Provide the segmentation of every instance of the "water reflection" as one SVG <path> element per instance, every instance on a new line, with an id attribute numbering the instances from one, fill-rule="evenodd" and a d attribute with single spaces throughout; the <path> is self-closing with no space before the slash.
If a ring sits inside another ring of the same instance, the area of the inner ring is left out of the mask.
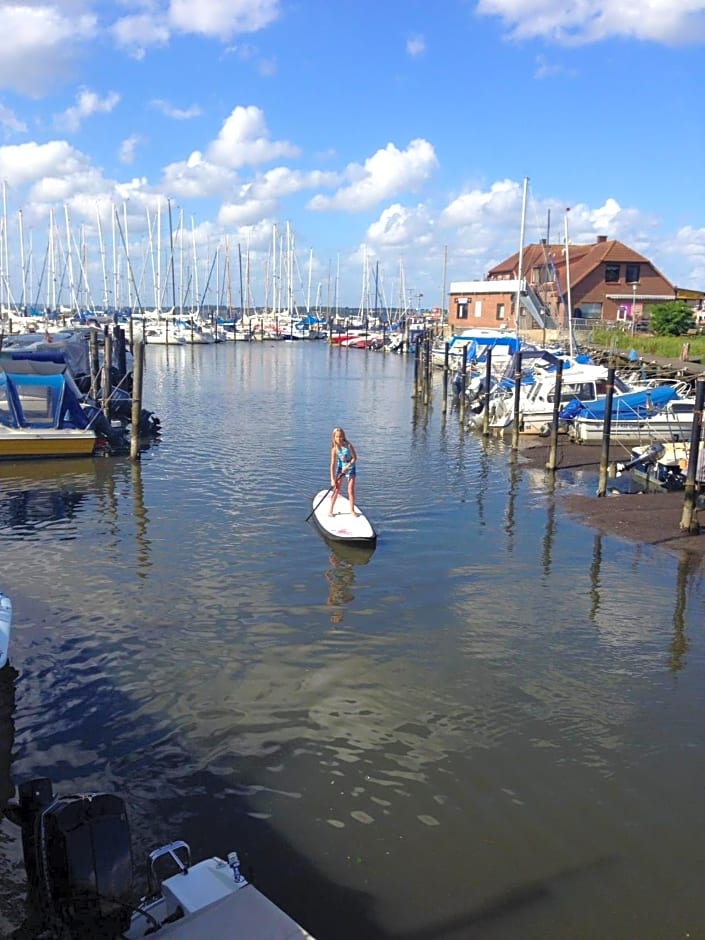
<path id="1" fill-rule="evenodd" d="M 513 550 L 513 540 L 515 523 L 516 505 L 518 486 L 521 476 L 520 466 L 517 454 L 513 453 L 510 459 L 510 482 L 507 501 L 505 517 L 505 524 L 504 528 L 507 535 L 507 547 L 510 554 Z"/>
<path id="2" fill-rule="evenodd" d="M 689 648 L 689 643 L 686 630 L 686 614 L 688 587 L 692 577 L 701 565 L 699 556 L 691 552 L 682 552 L 679 558 L 676 581 L 676 598 L 673 616 L 673 637 L 670 648 L 669 667 L 673 673 L 679 672 L 685 664 L 685 657 Z"/>
<path id="3" fill-rule="evenodd" d="M 330 566 L 326 571 L 325 576 L 330 588 L 326 604 L 333 608 L 330 618 L 331 622 L 337 624 L 342 622 L 344 618 L 344 607 L 354 599 L 355 567 L 359 565 L 367 565 L 375 550 L 375 546 L 369 547 L 354 546 L 326 540 L 330 553 L 329 558 Z"/>
<path id="4" fill-rule="evenodd" d="M 546 476 L 546 491 L 547 513 L 546 525 L 542 545 L 542 563 L 544 576 L 548 579 L 551 573 L 553 548 L 556 532 L 556 481 L 555 474 L 549 472 Z"/>
<path id="5" fill-rule="evenodd" d="M 76 460 L 0 464 L 0 529 L 9 530 L 16 536 L 23 536 L 52 523 L 73 521 L 80 513 L 96 490 L 110 490 L 114 485 L 113 462 L 101 459 L 85 458 Z"/>
<path id="6" fill-rule="evenodd" d="M 137 548 L 137 556 L 136 573 L 139 578 L 143 579 L 147 577 L 148 572 L 152 565 L 151 552 L 151 542 L 148 536 L 148 515 L 144 499 L 144 486 L 142 474 L 142 467 L 140 462 L 134 462 L 131 466 L 131 472 L 134 514 L 136 529 L 135 539 Z"/>
<path id="7" fill-rule="evenodd" d="M 600 576 L 602 563 L 603 549 L 603 535 L 599 532 L 594 535 L 593 546 L 593 552 L 590 570 L 590 619 L 594 624 L 600 607 Z"/>

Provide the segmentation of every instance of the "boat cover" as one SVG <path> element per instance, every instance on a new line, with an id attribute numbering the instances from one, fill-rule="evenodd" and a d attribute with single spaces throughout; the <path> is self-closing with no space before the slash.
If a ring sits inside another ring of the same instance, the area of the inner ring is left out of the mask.
<path id="1" fill-rule="evenodd" d="M 668 403 L 680 397 L 673 386 L 658 386 L 651 389 L 637 391 L 620 394 L 613 397 L 611 415 L 612 420 L 643 420 L 653 416 L 663 410 Z M 597 420 L 604 420 L 606 413 L 606 399 L 590 402 L 583 402 L 576 399 L 570 402 L 561 411 L 559 417 L 563 420 L 573 420 L 577 418 L 583 418 Z"/>

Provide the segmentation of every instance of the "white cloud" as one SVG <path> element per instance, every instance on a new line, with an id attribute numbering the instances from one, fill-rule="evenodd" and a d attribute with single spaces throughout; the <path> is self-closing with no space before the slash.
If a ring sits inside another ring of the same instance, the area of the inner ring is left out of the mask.
<path id="1" fill-rule="evenodd" d="M 163 177 L 160 185 L 164 191 L 182 199 L 210 196 L 221 196 L 232 188 L 235 178 L 232 171 L 204 159 L 201 151 L 194 151 L 187 160 L 175 162 L 166 166 L 163 172 Z"/>
<path id="2" fill-rule="evenodd" d="M 515 181 L 505 179 L 492 184 L 489 190 L 474 189 L 463 193 L 452 201 L 441 213 L 441 222 L 445 227 L 489 226 L 498 222 L 502 223 L 510 217 L 518 219 L 518 211 L 521 207 L 522 195 L 522 185 Z"/>
<path id="3" fill-rule="evenodd" d="M 117 20 L 110 28 L 117 46 L 124 49 L 136 59 L 143 59 L 146 49 L 155 46 L 164 46 L 168 45 L 171 33 L 163 13 L 149 11 L 126 16 Z"/>
<path id="4" fill-rule="evenodd" d="M 277 210 L 277 203 L 273 200 L 264 200 L 257 198 L 251 198 L 235 203 L 230 202 L 222 205 L 218 215 L 218 223 L 226 227 L 235 227 L 255 225 L 265 218 L 273 218 Z"/>
<path id="5" fill-rule="evenodd" d="M 275 216 L 280 207 L 280 200 L 303 190 L 321 186 L 334 179 L 334 174 L 328 174 L 318 171 L 305 172 L 292 170 L 285 167 L 278 167 L 256 177 L 251 181 L 241 186 L 235 198 L 221 206 L 219 221 L 227 225 L 248 225 L 258 222 L 263 218 Z"/>
<path id="6" fill-rule="evenodd" d="M 90 13 L 63 13 L 57 4 L 25 3 L 10 3 L 0 4 L 0 35 L 5 36 L 0 64 L 0 88 L 10 88 L 27 95 L 37 97 L 60 82 L 68 79 L 72 73 L 81 46 L 95 38 L 98 29 L 96 16 Z"/>
<path id="7" fill-rule="evenodd" d="M 409 38 L 406 43 L 406 51 L 409 56 L 413 58 L 421 56 L 426 52 L 426 44 L 424 36 L 415 36 Z"/>
<path id="8" fill-rule="evenodd" d="M 112 112 L 120 100 L 120 95 L 114 91 L 102 98 L 95 92 L 83 87 L 76 97 L 76 104 L 70 107 L 63 113 L 55 116 L 54 121 L 56 127 L 72 132 L 78 131 L 84 119 L 95 114 L 106 114 Z"/>
<path id="9" fill-rule="evenodd" d="M 1 104 L 0 105 L 0 125 L 6 132 L 6 137 L 13 133 L 22 133 L 27 130 L 27 126 L 25 122 L 21 121 L 11 109 Z"/>
<path id="10" fill-rule="evenodd" d="M 58 140 L 40 144 L 34 142 L 0 147 L 0 179 L 6 180 L 10 186 L 19 187 L 34 183 L 46 176 L 72 176 L 86 171 L 90 165 L 90 161 L 85 155 L 71 147 L 66 141 Z"/>
<path id="11" fill-rule="evenodd" d="M 121 142 L 119 150 L 119 158 L 120 162 L 128 165 L 133 163 L 135 158 L 136 148 L 143 141 L 139 135 L 132 135 Z"/>
<path id="12" fill-rule="evenodd" d="M 405 151 L 401 151 L 391 143 L 366 160 L 364 166 L 350 164 L 346 169 L 345 178 L 352 181 L 329 197 L 318 194 L 312 199 L 308 207 L 315 210 L 333 210 L 364 211 L 400 192 L 414 189 L 426 181 L 439 164 L 435 152 L 430 143 L 422 139 L 416 139 L 411 142 Z"/>
<path id="13" fill-rule="evenodd" d="M 184 33 L 195 33 L 225 40 L 239 34 L 256 32 L 273 23 L 280 15 L 280 0 L 171 0 L 169 7 L 169 21 L 173 28 Z"/>
<path id="14" fill-rule="evenodd" d="M 477 13 L 502 18 L 511 39 L 522 40 L 541 37 L 563 44 L 584 44 L 616 37 L 625 37 L 671 45 L 697 43 L 705 39 L 705 0 L 621 0 L 618 7 L 613 0 L 577 0 L 571 3 L 558 3 L 554 0 L 478 0 Z"/>
<path id="15" fill-rule="evenodd" d="M 225 121 L 217 138 L 211 143 L 206 152 L 208 159 L 221 166 L 234 169 L 246 165 L 258 165 L 283 157 L 296 157 L 299 152 L 298 148 L 285 141 L 271 141 L 262 110 L 254 106 L 245 107 L 237 106 Z"/>
<path id="16" fill-rule="evenodd" d="M 678 230 L 674 237 L 663 244 L 664 258 L 674 258 L 674 261 L 681 262 L 683 258 L 687 259 L 689 270 L 687 277 L 688 283 L 701 287 L 705 282 L 705 228 L 694 228 L 690 226 L 685 226 Z M 685 283 L 679 283 L 675 286 L 685 286 Z"/>
<path id="17" fill-rule="evenodd" d="M 175 107 L 168 102 L 160 99 L 155 99 L 150 102 L 150 106 L 160 111 L 162 114 L 175 120 L 188 120 L 202 115 L 202 109 L 197 105 L 192 105 L 188 108 L 184 109 Z"/>
<path id="18" fill-rule="evenodd" d="M 421 204 L 411 209 L 396 203 L 384 209 L 378 220 L 368 227 L 366 235 L 366 243 L 379 249 L 392 247 L 397 249 L 412 243 L 419 244 L 427 241 L 433 231 L 433 224 L 428 207 Z"/>

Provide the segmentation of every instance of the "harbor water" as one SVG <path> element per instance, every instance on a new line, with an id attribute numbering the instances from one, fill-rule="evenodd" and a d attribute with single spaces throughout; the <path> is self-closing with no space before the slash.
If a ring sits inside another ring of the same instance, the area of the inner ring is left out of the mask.
<path id="1" fill-rule="evenodd" d="M 110 790 L 127 799 L 136 863 L 157 845 L 183 837 L 197 858 L 238 850 L 244 874 L 320 940 L 468 938 L 704 938 L 705 825 L 703 821 L 705 641 L 702 628 L 705 587 L 698 559 L 601 535 L 567 515 L 560 504 L 565 492 L 594 492 L 594 478 L 563 472 L 552 486 L 543 471 L 511 458 L 508 444 L 462 430 L 450 402 L 444 411 L 440 376 L 428 407 L 413 400 L 413 362 L 405 357 L 302 342 L 147 348 L 144 403 L 160 417 L 164 434 L 136 466 L 124 459 L 0 466 L 0 536 L 4 550 L 0 585 L 16 607 L 10 666 L 0 673 L 0 800 L 20 781 L 47 775 L 60 792 Z M 331 429 L 342 425 L 358 451 L 357 501 L 380 533 L 375 551 L 331 548 L 307 521 L 313 494 L 327 486 Z M 5 820 L 0 826 L 0 936 L 20 936 L 26 892 L 19 831 Z"/>

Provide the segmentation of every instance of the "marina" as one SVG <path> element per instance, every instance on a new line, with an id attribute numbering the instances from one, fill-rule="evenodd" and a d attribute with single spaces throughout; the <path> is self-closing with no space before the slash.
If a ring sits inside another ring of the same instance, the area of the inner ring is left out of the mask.
<path id="1" fill-rule="evenodd" d="M 705 591 L 700 555 L 589 526 L 569 502 L 595 498 L 596 465 L 563 457 L 556 475 L 502 439 L 467 430 L 454 403 L 442 406 L 442 376 L 434 371 L 428 404 L 413 395 L 413 357 L 305 342 L 148 345 L 143 398 L 161 417 L 163 434 L 141 457 L 0 466 L 0 530 L 10 559 L 0 587 L 14 603 L 10 664 L 0 672 L 1 794 L 32 778 L 48 777 L 65 790 L 121 792 L 129 806 L 135 859 L 179 836 L 204 860 L 236 846 L 246 879 L 317 940 L 357 938 L 573 938 L 699 935 L 702 904 L 699 873 L 704 839 L 701 806 L 704 643 L 700 626 Z M 374 524 L 375 549 L 326 541 L 305 519 L 328 482 L 331 428 L 344 425 L 359 454 L 356 498 Z M 25 883 L 19 830 L 0 823 L 0 935 L 13 936 L 25 918 Z M 599 502 L 639 504 L 627 473 L 612 483 L 625 493 Z"/>

